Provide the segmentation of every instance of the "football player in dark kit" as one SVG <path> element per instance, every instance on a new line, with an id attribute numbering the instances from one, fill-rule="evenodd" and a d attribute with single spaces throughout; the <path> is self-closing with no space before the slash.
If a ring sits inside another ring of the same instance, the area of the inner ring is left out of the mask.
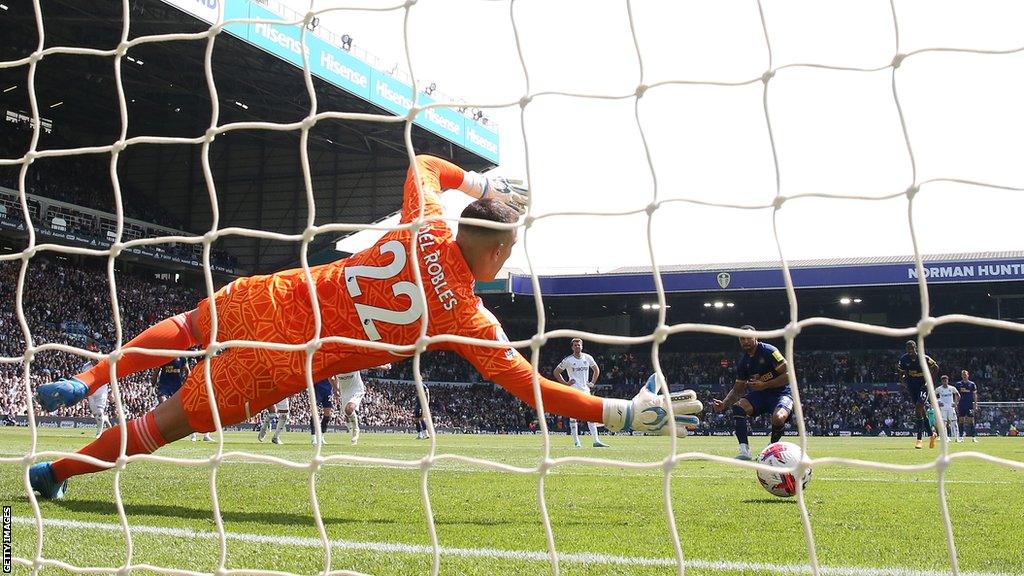
<path id="1" fill-rule="evenodd" d="M 916 342 L 909 339 L 906 343 L 906 352 L 899 358 L 897 366 L 901 383 L 906 391 L 908 401 L 913 402 L 915 407 L 916 429 L 916 449 L 922 449 L 922 435 L 930 430 L 926 421 L 925 412 L 925 404 L 927 400 L 927 393 L 925 376 L 919 360 Z M 925 361 L 934 380 L 938 377 L 939 365 L 929 356 L 925 355 Z"/>
<path id="2" fill-rule="evenodd" d="M 720 413 L 731 408 L 734 419 L 735 431 L 740 450 L 736 458 L 740 460 L 751 460 L 747 431 L 749 418 L 761 414 L 771 413 L 771 443 L 776 442 L 782 437 L 785 425 L 792 413 L 793 400 L 788 378 L 786 360 L 780 351 L 772 345 L 760 342 L 753 336 L 738 338 L 744 353 L 737 363 L 735 384 L 724 400 L 713 399 L 712 404 L 714 412 Z M 754 331 L 754 326 L 746 325 L 740 329 Z"/>
<path id="3" fill-rule="evenodd" d="M 975 418 L 977 409 L 978 395 L 978 388 L 976 383 L 970 380 L 970 373 L 966 370 L 962 370 L 961 375 L 961 380 L 955 385 L 960 393 L 960 402 L 958 408 L 961 436 L 955 440 L 958 442 L 963 442 L 969 427 L 973 442 L 978 442 L 975 424 Z"/>

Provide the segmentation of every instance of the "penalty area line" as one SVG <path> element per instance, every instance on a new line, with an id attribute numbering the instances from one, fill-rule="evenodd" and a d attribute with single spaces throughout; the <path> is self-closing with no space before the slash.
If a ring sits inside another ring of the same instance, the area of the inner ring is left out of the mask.
<path id="1" fill-rule="evenodd" d="M 778 574 L 812 574 L 811 565 L 686 559 L 686 567 L 720 572 L 741 571 L 760 571 Z M 672 558 L 624 556 L 596 553 L 559 553 L 559 561 L 572 563 L 641 566 L 676 566 L 676 560 Z M 441 556 L 548 562 L 549 558 L 547 552 L 506 550 L 491 548 L 455 548 L 441 546 Z M 898 567 L 882 568 L 862 567 L 821 566 L 818 573 L 829 576 L 948 576 L 949 572 Z M 328 542 L 333 549 L 398 554 L 432 554 L 433 548 L 427 545 L 340 540 L 332 540 Z M 226 539 L 250 543 L 322 548 L 323 544 L 319 538 L 226 532 Z M 146 534 L 167 537 L 219 540 L 216 532 L 154 526 L 131 525 L 132 535 Z M 113 532 L 124 532 L 119 524 L 47 518 L 44 523 L 47 528 L 62 528 L 74 530 L 99 530 Z M 1020 573 L 994 572 L 959 572 L 963 576 L 1024 576 Z M 36 519 L 29 517 L 12 517 L 14 524 L 34 525 Z"/>

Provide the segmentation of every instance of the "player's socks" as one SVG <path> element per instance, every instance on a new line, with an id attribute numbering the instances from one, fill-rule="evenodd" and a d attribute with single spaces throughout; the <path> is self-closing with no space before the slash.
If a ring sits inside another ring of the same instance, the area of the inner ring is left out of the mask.
<path id="1" fill-rule="evenodd" d="M 158 430 L 152 412 L 127 422 L 127 438 L 126 455 L 150 454 L 167 443 Z M 78 454 L 90 456 L 102 461 L 115 462 L 120 454 L 120 427 L 110 427 L 100 437 L 77 452 Z M 55 480 L 60 483 L 67 478 L 104 469 L 103 467 L 68 458 L 62 458 L 52 464 Z"/>
<path id="2" fill-rule="evenodd" d="M 578 421 L 574 419 L 570 419 L 570 429 L 574 442 L 574 444 L 579 445 L 580 443 L 578 431 Z"/>
<path id="3" fill-rule="evenodd" d="M 958 423 L 955 419 L 950 423 L 952 431 L 951 437 L 955 439 L 959 439 L 960 438 L 959 434 L 960 432 Z"/>
<path id="4" fill-rule="evenodd" d="M 141 348 L 185 350 L 197 344 L 192 334 L 188 318 L 184 313 L 161 321 L 147 329 L 126 344 L 125 347 L 137 347 Z M 159 367 L 167 363 L 168 358 L 164 356 L 135 353 L 127 353 L 115 364 L 118 378 L 144 370 Z M 104 385 L 109 383 L 110 373 L 108 359 L 102 359 L 88 370 L 74 377 L 87 385 L 90 395 Z"/>
<path id="5" fill-rule="evenodd" d="M 926 430 L 925 425 L 925 418 L 917 418 L 917 429 L 916 434 L 917 440 L 921 440 L 924 432 Z"/>
<path id="6" fill-rule="evenodd" d="M 274 435 L 272 439 L 275 443 L 280 443 L 280 435 L 285 429 L 287 422 L 287 417 L 283 414 L 278 414 L 277 424 L 274 431 Z"/>
<path id="7" fill-rule="evenodd" d="M 732 408 L 734 423 L 734 430 L 738 443 L 742 446 L 748 444 L 748 426 L 747 415 L 743 409 L 734 405 Z"/>
<path id="8" fill-rule="evenodd" d="M 346 416 L 346 421 L 353 438 L 358 436 L 359 432 L 359 421 L 357 412 L 353 412 Z"/>
<path id="9" fill-rule="evenodd" d="M 592 422 L 587 422 L 588 426 L 592 439 L 595 444 L 601 443 L 598 434 L 598 428 L 596 423 Z"/>
<path id="10" fill-rule="evenodd" d="M 777 442 L 782 438 L 784 431 L 784 424 L 783 426 L 777 427 L 773 426 L 771 433 L 771 443 Z"/>

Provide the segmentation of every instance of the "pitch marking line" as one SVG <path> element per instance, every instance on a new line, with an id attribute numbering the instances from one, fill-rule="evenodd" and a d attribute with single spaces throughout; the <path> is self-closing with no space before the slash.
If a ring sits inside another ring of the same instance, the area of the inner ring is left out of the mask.
<path id="1" fill-rule="evenodd" d="M 713 571 L 760 571 L 778 574 L 811 574 L 809 565 L 686 559 L 686 567 Z M 587 553 L 559 553 L 561 562 L 639 566 L 676 566 L 675 559 Z M 508 550 L 489 548 L 462 548 L 440 547 L 441 556 L 549 562 L 548 554 L 544 552 Z M 948 576 L 949 571 L 933 571 L 899 567 L 885 568 L 821 566 L 819 573 L 828 576 Z M 382 542 L 364 542 L 333 539 L 330 543 L 333 549 L 405 554 L 432 554 L 431 546 Z M 226 532 L 226 538 L 243 542 L 291 546 L 322 548 L 322 542 L 317 538 Z M 147 534 L 167 537 L 218 540 L 218 535 L 214 532 L 140 525 L 131 525 L 132 535 Z M 83 530 L 101 530 L 113 532 L 123 532 L 119 524 L 56 519 L 45 519 L 46 526 Z M 1024 576 L 1020 573 L 994 572 L 961 572 L 961 576 Z M 13 523 L 34 526 L 34 517 L 13 517 Z"/>

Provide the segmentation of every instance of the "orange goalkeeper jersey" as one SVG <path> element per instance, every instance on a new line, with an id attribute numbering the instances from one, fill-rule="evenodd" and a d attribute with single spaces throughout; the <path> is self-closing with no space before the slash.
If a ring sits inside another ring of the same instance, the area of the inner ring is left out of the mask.
<path id="1" fill-rule="evenodd" d="M 508 341 L 498 322 L 473 292 L 474 278 L 448 225 L 440 219 L 427 223 L 417 236 L 410 230 L 389 231 L 372 247 L 343 260 L 310 269 L 322 317 L 321 337 L 340 336 L 356 340 L 403 345 L 415 344 L 426 316 L 428 336 L 449 334 L 491 341 Z M 251 340 L 302 345 L 314 338 L 315 328 L 310 295 L 302 268 L 273 274 L 239 279 L 217 292 L 218 341 Z M 306 387 L 306 353 L 234 347 L 212 361 L 215 391 L 248 403 L 239 420 L 271 404 L 268 397 L 292 394 Z M 428 349 L 451 349 L 470 361 L 482 375 L 533 406 L 532 367 L 515 349 L 448 342 L 431 344 Z M 420 188 L 424 217 L 443 216 L 439 193 L 462 184 L 464 170 L 440 158 L 419 155 L 416 159 L 421 187 L 417 189 L 412 168 L 405 183 L 401 223 L 413 222 L 420 213 Z M 395 359 L 392 353 L 352 343 L 327 343 L 312 356 L 312 381 L 381 364 Z M 567 387 L 542 378 L 546 409 L 590 421 L 601 421 L 601 400 L 577 393 Z M 201 370 L 194 370 L 194 390 L 183 398 L 188 411 L 207 409 Z M 208 301 L 199 305 L 199 326 L 202 339 L 209 342 L 211 326 Z M 420 298 L 412 264 L 418 266 L 426 302 Z M 216 366 L 232 355 L 239 357 L 229 363 L 248 366 Z M 251 390 L 238 389 L 240 380 L 251 380 Z M 224 423 L 235 418 L 225 417 L 223 401 L 218 401 Z"/>

